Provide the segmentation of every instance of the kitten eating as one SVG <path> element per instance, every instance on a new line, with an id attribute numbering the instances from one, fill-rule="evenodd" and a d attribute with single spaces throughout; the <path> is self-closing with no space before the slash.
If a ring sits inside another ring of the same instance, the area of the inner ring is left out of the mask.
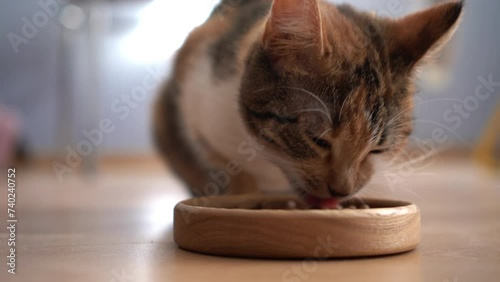
<path id="1" fill-rule="evenodd" d="M 227 0 L 220 3 L 206 22 L 191 33 L 177 55 L 172 75 L 156 101 L 154 117 L 154 133 L 157 146 L 173 170 L 189 187 L 195 196 L 225 193 L 236 194 L 264 191 L 293 190 L 313 207 L 335 207 L 339 201 L 353 196 L 365 185 L 374 172 L 374 158 L 391 159 L 404 147 L 412 130 L 413 74 L 416 68 L 449 39 L 457 27 L 463 8 L 463 1 L 451 1 L 399 19 L 384 18 L 358 11 L 347 5 L 336 5 L 320 0 L 244 0 L 235 2 Z"/>

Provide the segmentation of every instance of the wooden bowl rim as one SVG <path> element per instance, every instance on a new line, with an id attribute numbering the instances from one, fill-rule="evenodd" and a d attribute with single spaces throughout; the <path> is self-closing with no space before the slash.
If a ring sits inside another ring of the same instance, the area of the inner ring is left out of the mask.
<path id="1" fill-rule="evenodd" d="M 371 198 L 360 198 L 366 203 L 370 205 L 370 203 L 385 204 L 390 205 L 387 207 L 378 207 L 367 209 L 349 209 L 347 208 L 339 210 L 335 209 L 327 209 L 323 210 L 319 209 L 304 210 L 296 209 L 292 210 L 278 209 L 250 209 L 226 207 L 216 207 L 210 206 L 210 203 L 225 201 L 235 204 L 239 201 L 251 199 L 253 201 L 275 199 L 290 200 L 296 198 L 291 196 L 257 195 L 225 195 L 223 196 L 214 196 L 188 199 L 180 202 L 175 206 L 175 209 L 183 209 L 192 210 L 196 212 L 217 214 L 219 215 L 226 214 L 230 214 L 234 216 L 279 216 L 286 217 L 290 216 L 297 217 L 330 217 L 343 218 L 380 217 L 387 217 L 411 215 L 420 212 L 419 208 L 414 204 L 406 201 Z M 209 205 L 198 204 L 198 203 L 209 200 Z"/>

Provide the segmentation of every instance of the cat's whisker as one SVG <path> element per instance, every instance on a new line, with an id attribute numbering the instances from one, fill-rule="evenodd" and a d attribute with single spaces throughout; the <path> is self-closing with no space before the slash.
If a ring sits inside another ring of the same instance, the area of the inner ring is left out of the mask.
<path id="1" fill-rule="evenodd" d="M 288 160 L 287 160 L 275 155 L 276 154 L 267 154 L 262 152 L 258 154 L 257 157 L 266 160 L 271 161 L 275 163 L 280 164 L 289 168 L 292 168 L 298 171 L 301 171 L 300 167 L 296 164 Z"/>
<path id="2" fill-rule="evenodd" d="M 390 126 L 390 128 L 393 130 L 397 130 L 401 128 L 409 126 L 413 126 L 414 122 L 412 121 L 409 121 L 400 123 Z"/>
<path id="3" fill-rule="evenodd" d="M 261 88 L 253 92 L 254 94 L 262 92 L 271 90 L 275 88 L 276 87 L 265 87 Z"/>
<path id="4" fill-rule="evenodd" d="M 307 94 L 311 96 L 315 99 L 321 104 L 324 109 L 325 110 L 313 109 L 309 109 L 305 110 L 297 111 L 297 113 L 304 112 L 319 112 L 325 115 L 329 121 L 331 125 L 333 125 L 333 121 L 329 112 L 329 110 L 326 104 L 322 101 L 320 97 L 313 93 L 303 88 L 291 87 L 282 86 L 278 88 L 281 88 L 295 90 L 300 91 Z M 275 89 L 275 87 L 265 87 L 254 91 L 254 93 L 258 93 Z"/>
<path id="5" fill-rule="evenodd" d="M 383 189 L 387 190 L 391 190 L 389 191 L 394 193 L 395 189 L 402 191 L 404 191 L 420 199 L 424 199 L 414 191 L 408 188 L 407 188 L 403 185 L 398 185 L 396 189 L 392 185 L 387 185 L 387 183 L 378 183 L 374 181 L 368 186 L 364 189 L 362 193 L 364 194 L 366 193 L 375 196 L 383 196 L 387 195 L 387 192 L 384 192 Z"/>
<path id="6" fill-rule="evenodd" d="M 371 184 L 379 184 L 385 186 L 390 182 L 390 179 L 387 177 L 391 174 L 389 173 L 379 176 L 373 176 L 371 180 Z M 432 176 L 436 175 L 435 173 L 417 172 L 416 172 L 409 175 L 402 175 L 401 178 L 405 179 L 411 176 L 411 177 L 422 176 Z"/>
<path id="7" fill-rule="evenodd" d="M 420 156 L 418 156 L 412 159 L 410 159 L 407 161 L 397 165 L 396 168 L 396 169 L 400 169 L 408 165 L 416 165 L 422 162 L 427 160 L 432 157 L 435 156 L 435 153 L 432 153 L 428 154 L 424 154 Z"/>
<path id="8" fill-rule="evenodd" d="M 400 154 L 396 154 L 398 155 L 394 155 L 391 159 L 387 161 L 386 165 L 381 168 L 384 169 L 388 167 L 391 167 L 392 166 L 394 161 L 397 161 L 397 158 L 401 157 L 400 156 Z"/>
<path id="9" fill-rule="evenodd" d="M 397 121 L 405 114 L 407 113 L 407 111 L 403 111 L 401 112 L 395 116 L 393 117 L 388 121 L 386 126 L 388 127 L 391 126 Z"/>
<path id="10" fill-rule="evenodd" d="M 300 110 L 293 113 L 297 113 L 312 112 L 318 112 L 324 114 L 328 119 L 331 125 L 333 125 L 331 118 L 328 113 L 322 110 L 318 109 L 308 109 L 304 110 Z"/>
<path id="11" fill-rule="evenodd" d="M 342 120 L 342 119 L 344 108 L 347 103 L 349 99 L 349 97 L 346 97 L 344 100 L 344 101 L 341 107 L 339 115 L 339 119 Z"/>
<path id="12" fill-rule="evenodd" d="M 333 128 L 330 128 L 326 130 L 318 137 L 317 137 L 315 142 L 316 142 L 324 137 L 328 132 L 333 131 Z"/>
<path id="13" fill-rule="evenodd" d="M 328 118 L 331 124 L 333 124 L 333 119 L 332 121 L 331 116 L 329 110 L 327 106 L 322 100 L 320 97 L 313 93 L 305 89 L 296 87 L 292 87 L 282 86 L 282 88 L 300 91 L 304 93 L 309 95 L 318 101 L 323 107 L 328 116 Z"/>
<path id="14" fill-rule="evenodd" d="M 408 169 L 403 166 L 407 165 L 407 162 L 399 164 L 393 166 L 385 167 L 383 171 L 379 172 L 371 178 L 372 184 L 377 184 L 383 182 L 383 187 L 392 186 L 396 184 L 392 179 L 395 177 L 397 178 L 397 183 L 401 183 L 410 177 L 413 177 L 425 175 L 435 175 L 435 173 L 424 172 L 418 171 L 417 172 L 418 168 L 415 168 L 415 170 L 408 173 Z M 411 165 L 416 166 L 416 163 L 423 161 L 430 156 L 422 156 L 415 159 Z M 407 190 L 412 194 L 417 195 L 413 191 Z M 402 189 L 405 190 L 405 188 L 398 186 L 398 189 Z"/>
<path id="15" fill-rule="evenodd" d="M 287 86 L 282 86 L 278 88 L 280 88 L 294 90 L 300 91 L 312 97 L 320 103 L 324 109 L 324 111 L 318 110 L 303 110 L 306 111 L 315 111 L 324 113 L 327 117 L 330 123 L 333 124 L 333 121 L 330 114 L 329 110 L 327 106 L 322 100 L 320 97 L 310 91 L 307 90 L 302 88 Z M 254 92 L 254 93 L 258 93 L 275 89 L 275 87 L 264 87 L 255 91 Z"/>

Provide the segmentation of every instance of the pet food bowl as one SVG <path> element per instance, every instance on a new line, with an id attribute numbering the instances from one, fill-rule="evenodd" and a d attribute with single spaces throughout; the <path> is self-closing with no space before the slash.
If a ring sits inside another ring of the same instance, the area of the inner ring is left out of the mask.
<path id="1" fill-rule="evenodd" d="M 210 255 L 261 258 L 308 258 L 313 259 L 361 257 L 395 254 L 413 250 L 420 243 L 420 212 L 417 206 L 408 202 L 376 199 L 363 199 L 353 200 L 353 204 L 360 207 L 364 205 L 365 209 L 305 210 L 285 208 L 295 206 L 292 201 L 298 201 L 293 196 L 285 196 L 246 195 L 244 196 L 224 196 L 195 198 L 178 203 L 174 210 L 174 241 L 183 249 Z M 265 206 L 271 206 L 281 202 L 283 209 L 266 209 Z"/>

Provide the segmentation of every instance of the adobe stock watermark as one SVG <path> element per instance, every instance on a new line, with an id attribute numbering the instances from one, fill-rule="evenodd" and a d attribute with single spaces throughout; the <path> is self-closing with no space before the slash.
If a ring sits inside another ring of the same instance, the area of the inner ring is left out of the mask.
<path id="1" fill-rule="evenodd" d="M 456 132 L 473 113 L 479 109 L 481 103 L 486 103 L 494 94 L 497 89 L 500 88 L 500 81 L 495 81 L 492 74 L 485 77 L 480 75 L 477 79 L 478 83 L 473 94 L 466 97 L 460 102 L 456 102 L 448 109 L 443 112 L 442 117 L 442 121 L 438 122 L 420 119 L 415 122 L 429 123 L 436 126 L 431 132 L 430 138 L 426 139 L 413 139 L 415 147 L 411 152 L 403 153 L 400 158 L 393 160 L 393 162 L 404 160 L 407 161 L 397 166 L 396 170 L 385 173 L 385 178 L 387 183 L 391 189 L 395 189 L 406 179 L 429 165 L 428 161 L 439 152 L 439 148 L 448 143 L 454 137 L 464 141 Z"/>
<path id="2" fill-rule="evenodd" d="M 307 258 L 300 263 L 295 264 L 289 269 L 283 272 L 281 278 L 281 282 L 296 282 L 307 281 L 311 276 L 318 268 L 318 262 L 326 260 L 334 254 L 336 250 L 338 250 L 341 245 L 342 244 L 332 241 L 332 237 L 330 235 L 326 237 L 319 237 L 316 239 L 317 245 L 313 251 L 313 257 Z"/>
<path id="3" fill-rule="evenodd" d="M 68 4 L 68 0 L 41 0 L 37 2 L 40 9 L 29 17 L 24 17 L 20 18 L 21 24 L 19 31 L 15 32 L 11 32 L 7 33 L 7 37 L 15 53 L 19 54 L 21 45 L 25 45 L 29 43 L 30 40 L 37 36 L 41 29 L 47 26 L 51 18 L 55 17 L 60 13 L 61 7 Z"/>
<path id="4" fill-rule="evenodd" d="M 140 104 L 145 101 L 149 94 L 153 94 L 158 85 L 163 82 L 166 77 L 166 73 L 162 65 L 154 67 L 148 67 L 140 85 L 133 87 L 130 92 L 122 94 L 111 103 L 111 112 L 113 116 L 103 118 L 98 122 L 98 127 L 89 130 L 85 129 L 81 131 L 84 139 L 79 141 L 74 147 L 68 145 L 65 148 L 65 154 L 64 163 L 57 161 L 52 162 L 52 168 L 58 180 L 62 182 L 67 174 L 71 173 L 81 165 L 84 159 L 92 154 L 96 148 L 100 146 L 104 141 L 106 136 L 114 132 L 118 121 L 122 122 L 128 118 L 134 109 L 138 108 Z"/>
<path id="5" fill-rule="evenodd" d="M 479 83 L 476 88 L 474 94 L 467 97 L 460 103 L 455 103 L 452 108 L 444 112 L 442 117 L 444 122 L 447 123 L 452 130 L 456 130 L 462 126 L 464 120 L 469 118 L 479 107 L 481 102 L 485 102 L 495 93 L 496 89 L 500 87 L 500 81 L 497 82 L 493 80 L 493 75 L 491 74 L 486 78 L 480 75 L 478 78 Z"/>

